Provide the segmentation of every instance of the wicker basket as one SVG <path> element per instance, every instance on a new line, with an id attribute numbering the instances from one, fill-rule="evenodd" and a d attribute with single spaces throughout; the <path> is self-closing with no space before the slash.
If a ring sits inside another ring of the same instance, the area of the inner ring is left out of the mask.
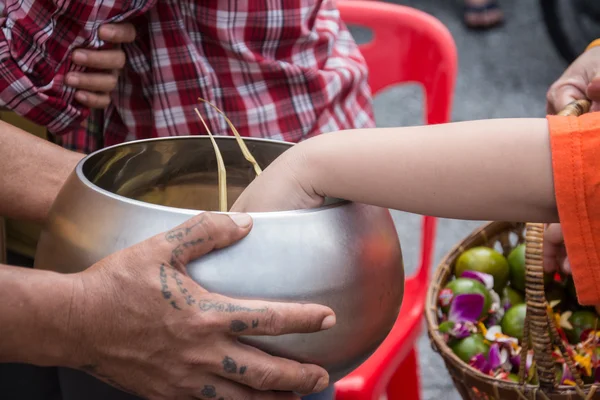
<path id="1" fill-rule="evenodd" d="M 457 389 L 464 399 L 492 399 L 496 400 L 527 399 L 600 399 L 600 384 L 584 385 L 569 355 L 565 360 L 575 379 L 577 386 L 560 385 L 556 380 L 555 365 L 552 356 L 553 345 L 557 345 L 563 354 L 567 354 L 556 330 L 554 319 L 549 315 L 544 290 L 542 259 L 542 251 L 544 224 L 522 223 L 492 222 L 477 230 L 458 245 L 442 260 L 427 293 L 426 308 L 426 317 L 429 336 L 434 350 L 441 355 Z M 535 385 L 524 383 L 525 373 L 524 360 L 527 349 L 527 340 L 523 342 L 519 375 L 520 383 L 496 379 L 480 372 L 457 357 L 447 345 L 439 330 L 438 321 L 438 295 L 452 276 L 455 262 L 462 252 L 475 246 L 487 246 L 498 249 L 506 255 L 515 246 L 522 243 L 526 244 L 526 301 L 527 309 L 524 332 L 524 338 L 530 335 L 533 348 L 533 357 L 536 364 L 539 384 Z M 580 115 L 588 111 L 590 104 L 586 101 L 579 101 L 571 104 L 559 114 L 564 115 Z"/>

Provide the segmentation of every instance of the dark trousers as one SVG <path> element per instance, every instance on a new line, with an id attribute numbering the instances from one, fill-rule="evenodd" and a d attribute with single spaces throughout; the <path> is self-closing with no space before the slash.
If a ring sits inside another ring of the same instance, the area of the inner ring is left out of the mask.
<path id="1" fill-rule="evenodd" d="M 23 364 L 0 364 L 0 397 L 4 400 L 62 400 L 58 376 L 57 368 L 49 367 L 40 367 Z M 24 267 L 33 267 L 33 260 L 10 252 L 7 253 L 7 264 Z M 30 345 L 35 346 L 35 342 Z"/>

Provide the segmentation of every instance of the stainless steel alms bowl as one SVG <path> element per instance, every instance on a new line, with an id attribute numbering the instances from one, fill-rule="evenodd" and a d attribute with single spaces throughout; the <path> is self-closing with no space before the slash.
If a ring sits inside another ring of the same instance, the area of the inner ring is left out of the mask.
<path id="1" fill-rule="evenodd" d="M 328 370 L 332 381 L 340 379 L 361 364 L 387 336 L 397 318 L 403 297 L 404 277 L 401 249 L 396 230 L 388 210 L 329 198 L 325 206 L 315 209 L 253 214 L 254 226 L 249 235 L 233 246 L 214 252 L 188 265 L 189 276 L 207 290 L 233 297 L 295 302 L 310 302 L 330 306 L 336 313 L 337 325 L 330 330 L 312 334 L 293 334 L 276 337 L 243 338 L 248 342 L 272 354 L 320 365 Z M 82 271 L 106 256 L 178 225 L 202 210 L 218 210 L 215 154 L 208 136 L 194 136 L 134 141 L 103 149 L 84 158 L 68 179 L 52 207 L 49 220 L 42 233 L 36 256 L 36 267 L 66 273 Z M 255 176 L 252 166 L 245 160 L 234 137 L 216 137 L 227 171 L 230 205 Z M 245 139 L 248 147 L 263 169 L 293 144 L 284 142 L 259 139 Z"/>

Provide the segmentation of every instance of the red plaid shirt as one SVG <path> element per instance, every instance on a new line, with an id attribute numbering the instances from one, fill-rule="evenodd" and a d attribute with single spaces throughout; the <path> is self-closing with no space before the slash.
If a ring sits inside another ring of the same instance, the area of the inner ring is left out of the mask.
<path id="1" fill-rule="evenodd" d="M 316 134 L 347 128 L 369 127 L 374 125 L 366 64 L 332 0 L 238 1 L 212 0 L 131 0 L 127 1 L 43 0 L 28 1 L 6 0 L 6 14 L 0 34 L 0 104 L 9 108 L 58 134 L 63 145 L 86 152 L 128 140 L 179 135 L 206 134 L 193 109 L 197 106 L 214 134 L 231 134 L 224 120 L 208 106 L 198 102 L 197 98 L 202 97 L 214 103 L 226 113 L 243 136 L 266 137 L 296 142 Z M 129 60 L 107 110 L 92 113 L 87 130 L 78 128 L 88 115 L 87 110 L 72 99 L 74 91 L 62 84 L 65 73 L 76 68 L 69 59 L 72 50 L 78 47 L 100 48 L 104 45 L 97 37 L 97 28 L 104 22 L 133 21 L 138 33 L 135 43 L 122 46 Z"/>

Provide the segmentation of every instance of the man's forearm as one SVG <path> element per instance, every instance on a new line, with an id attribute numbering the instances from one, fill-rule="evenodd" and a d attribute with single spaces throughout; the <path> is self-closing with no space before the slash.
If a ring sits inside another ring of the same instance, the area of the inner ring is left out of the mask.
<path id="1" fill-rule="evenodd" d="M 0 120 L 0 216 L 38 222 L 43 222 L 46 218 L 51 205 L 66 179 L 84 155 L 67 150 L 32 135 Z"/>
<path id="2" fill-rule="evenodd" d="M 76 346 L 69 334 L 70 307 L 75 283 L 74 275 L 63 275 L 52 272 L 9 266 L 0 264 L 0 281 L 2 285 L 0 292 L 0 362 L 15 362 L 46 366 L 60 365 L 71 366 L 76 356 Z"/>

